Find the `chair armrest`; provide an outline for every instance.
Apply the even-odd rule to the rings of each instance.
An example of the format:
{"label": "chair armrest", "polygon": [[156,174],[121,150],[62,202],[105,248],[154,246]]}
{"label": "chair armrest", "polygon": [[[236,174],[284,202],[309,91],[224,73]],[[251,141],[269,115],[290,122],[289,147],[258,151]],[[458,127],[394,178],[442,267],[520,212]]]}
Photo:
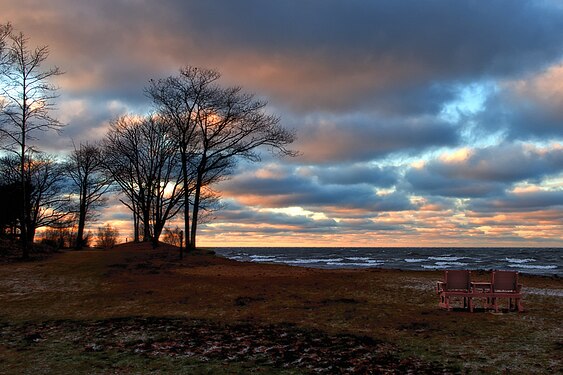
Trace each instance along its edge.
{"label": "chair armrest", "polygon": [[436,284],[436,293],[438,294],[445,289],[444,286],[445,286],[445,282],[441,281],[437,281]]}

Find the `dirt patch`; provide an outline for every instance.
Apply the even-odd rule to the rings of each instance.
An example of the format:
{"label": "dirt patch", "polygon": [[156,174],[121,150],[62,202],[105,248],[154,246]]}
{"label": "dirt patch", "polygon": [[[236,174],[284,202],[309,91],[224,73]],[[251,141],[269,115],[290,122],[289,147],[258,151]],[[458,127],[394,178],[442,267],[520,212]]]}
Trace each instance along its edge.
{"label": "dirt patch", "polygon": [[5,326],[1,328],[3,344],[21,349],[31,350],[50,341],[68,339],[77,350],[102,353],[116,350],[138,356],[161,357],[187,356],[202,362],[213,360],[232,362],[250,362],[278,368],[301,369],[317,373],[338,373],[357,374],[380,373],[409,373],[442,374],[455,373],[454,369],[445,367],[438,363],[429,363],[416,358],[400,356],[396,347],[369,337],[342,334],[330,335],[318,330],[304,330],[290,324],[268,325],[245,324],[223,325],[208,321],[158,318],[129,318],[88,322],[68,321],[54,321],[22,326]]}
{"label": "dirt patch", "polygon": [[263,302],[267,299],[261,296],[251,297],[253,296],[240,296],[242,297],[237,297],[234,302],[235,306],[241,307],[245,307],[253,303],[258,302]]}

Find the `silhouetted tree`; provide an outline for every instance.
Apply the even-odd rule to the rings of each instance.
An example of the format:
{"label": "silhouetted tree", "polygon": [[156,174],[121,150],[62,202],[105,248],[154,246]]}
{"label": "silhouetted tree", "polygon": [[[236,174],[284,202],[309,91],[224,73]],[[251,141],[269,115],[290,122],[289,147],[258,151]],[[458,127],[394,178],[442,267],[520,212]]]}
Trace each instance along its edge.
{"label": "silhouetted tree", "polygon": [[[8,38],[12,31],[12,27],[10,23],[6,23],[8,24],[0,25],[0,78],[5,74],[5,70],[9,65],[9,56],[8,52],[6,48],[6,42]],[[0,108],[1,108],[4,100],[0,99]],[[0,82],[2,82],[1,78]]]}
{"label": "silhouetted tree", "polygon": [[141,220],[143,231],[143,241],[153,240],[155,247],[167,221],[175,216],[181,208],[181,202],[183,195],[183,184],[181,174],[178,167],[179,163],[175,147],[176,143],[167,125],[156,116],[148,116],[143,118],[124,116],[112,122],[104,143],[103,159],[105,168],[109,171],[114,180],[120,187],[122,192],[129,198],[129,202],[121,201]]}
{"label": "silhouetted tree", "polygon": [[[28,45],[29,39],[22,33],[15,33],[11,31],[8,37],[7,56],[8,65],[3,75],[3,84],[1,89],[0,96],[4,98],[4,102],[0,112],[0,133],[6,142],[6,148],[16,154],[19,160],[19,181],[24,196],[28,195],[26,184],[27,167],[31,158],[30,154],[32,150],[30,143],[36,131],[59,130],[63,125],[49,114],[54,107],[54,100],[57,96],[55,86],[48,81],[52,78],[62,74],[57,67],[45,70],[41,67],[50,54],[47,46],[41,46],[33,49]],[[26,224],[21,226],[21,234],[24,259],[29,256],[28,244],[32,243],[33,233],[28,233]],[[31,208],[26,206],[29,200],[24,198],[21,210],[24,222],[31,222],[35,220],[27,216]]]}
{"label": "silhouetted tree", "polygon": [[[221,88],[216,82],[221,76],[217,71],[188,67],[180,69],[180,75],[156,81],[151,81],[147,92],[157,107],[160,114],[174,127],[178,141],[178,149],[181,156],[184,179],[188,185],[185,189],[185,194],[193,194],[191,217],[190,235],[186,237],[186,243],[192,249],[196,247],[196,241],[199,211],[201,204],[202,194],[206,187],[228,176],[238,157],[254,161],[261,160],[257,148],[265,146],[284,155],[295,155],[286,147],[296,139],[294,134],[281,126],[278,118],[265,112],[266,102],[256,99],[253,95],[244,93],[240,87]],[[186,196],[185,203],[185,211],[189,211],[190,197]],[[186,213],[185,228],[188,234],[189,217]]]}
{"label": "silhouetted tree", "polygon": [[[70,212],[70,200],[65,188],[65,179],[63,166],[52,157],[41,153],[26,154],[24,182],[26,186],[25,193],[20,195],[24,198],[26,210],[25,215],[20,216],[19,230],[21,234],[27,233],[29,241],[33,243],[37,227],[61,226],[64,220],[69,218]],[[0,174],[2,179],[11,184],[19,184],[20,162],[18,156],[7,156],[0,159]]]}
{"label": "silhouetted tree", "polygon": [[201,112],[216,95],[217,88],[215,82],[221,77],[217,71],[188,66],[181,69],[179,75],[157,80],[151,80],[146,92],[153,101],[162,117],[170,124],[177,141],[178,152],[180,156],[182,174],[184,185],[184,231],[186,247],[190,247],[190,204],[195,186],[196,172],[193,160],[198,153],[199,143],[197,128],[197,122]]}
{"label": "silhouetted tree", "polygon": [[113,228],[109,223],[104,226],[98,228],[97,237],[97,246],[104,248],[113,248],[117,244],[117,240],[119,235],[119,231],[114,227]]}
{"label": "silhouetted tree", "polygon": [[74,194],[78,196],[77,209],[78,220],[76,236],[74,245],[78,250],[84,246],[84,230],[86,221],[95,216],[94,209],[103,206],[107,200],[104,195],[111,186],[112,179],[105,172],[101,156],[101,151],[99,147],[92,144],[86,143],[74,148],[65,165],[66,172],[70,179],[71,187]]}
{"label": "silhouetted tree", "polygon": [[21,212],[22,198],[21,185],[17,182],[11,182],[13,183],[6,182],[2,177],[2,183],[0,186],[0,236],[5,238],[16,239],[18,234],[18,227],[21,220]]}

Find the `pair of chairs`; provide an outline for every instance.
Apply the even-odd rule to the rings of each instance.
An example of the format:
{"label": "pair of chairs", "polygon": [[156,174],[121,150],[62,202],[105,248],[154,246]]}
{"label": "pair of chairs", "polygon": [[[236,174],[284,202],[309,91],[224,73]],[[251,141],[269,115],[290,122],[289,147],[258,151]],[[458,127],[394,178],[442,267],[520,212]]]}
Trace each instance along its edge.
{"label": "pair of chairs", "polygon": [[444,281],[437,281],[436,291],[440,298],[439,306],[446,309],[451,310],[452,306],[451,302],[455,298],[463,300],[463,307],[468,309],[473,313],[475,298],[486,298],[488,307],[493,309],[498,313],[499,305],[499,299],[503,298],[507,298],[509,302],[509,310],[517,309],[520,313],[523,311],[521,285],[518,280],[518,272],[512,271],[492,271],[490,282],[473,282],[471,279],[471,271],[467,270],[446,270],[444,276]]}

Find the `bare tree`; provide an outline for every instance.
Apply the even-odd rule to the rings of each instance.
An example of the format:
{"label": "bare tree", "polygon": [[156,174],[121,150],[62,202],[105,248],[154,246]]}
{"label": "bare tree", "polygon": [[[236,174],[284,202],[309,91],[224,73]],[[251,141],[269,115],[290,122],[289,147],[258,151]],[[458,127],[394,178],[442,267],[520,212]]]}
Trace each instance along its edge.
{"label": "bare tree", "polygon": [[[3,75],[4,81],[0,95],[5,99],[0,114],[0,132],[7,141],[6,148],[16,154],[20,161],[19,179],[22,189],[23,195],[26,196],[26,179],[28,162],[31,158],[30,153],[33,149],[30,143],[36,131],[59,130],[63,125],[49,114],[54,108],[54,101],[57,97],[57,88],[48,81],[62,73],[57,67],[43,70],[42,66],[49,55],[49,50],[47,46],[42,46],[32,49],[29,45],[29,39],[22,33],[15,33],[11,32],[8,37],[10,44],[7,49],[8,67]],[[21,235],[23,247],[23,258],[29,257],[28,243],[32,242],[33,235],[27,233],[26,225],[22,225]],[[23,221],[27,222],[33,219],[26,216],[30,209],[26,205],[28,200],[24,198],[22,210]]]}
{"label": "bare tree", "polygon": [[[160,112],[175,128],[179,139],[178,148],[182,158],[182,166],[185,181],[192,185],[185,188],[185,194],[193,194],[190,229],[187,212],[185,223],[186,232],[191,234],[185,238],[187,245],[192,249],[196,248],[197,227],[202,194],[206,187],[228,176],[239,157],[254,161],[260,160],[259,147],[265,146],[284,155],[292,155],[296,153],[285,148],[294,141],[295,135],[280,125],[278,117],[265,113],[266,102],[256,99],[253,95],[244,93],[240,87],[221,88],[216,81],[221,77],[217,71],[187,67],[181,70],[178,76],[151,82],[147,92],[154,102]],[[184,201],[186,212],[189,208],[190,199]]]}
{"label": "bare tree", "polygon": [[218,88],[216,81],[220,78],[220,74],[213,70],[188,66],[181,69],[179,75],[157,80],[151,80],[149,86],[146,90],[147,95],[152,99],[160,114],[171,126],[177,140],[177,150],[180,156],[182,176],[184,183],[184,209],[184,229],[186,248],[190,247],[191,240],[190,235],[190,203],[192,199],[191,195],[195,189],[195,181],[196,175],[193,160],[198,153],[199,143],[197,128],[197,122],[201,112],[216,95]]}
{"label": "bare tree", "polygon": [[[10,23],[4,25],[0,25],[0,75],[2,76],[6,73],[6,69],[9,65],[9,55],[6,48],[6,42],[8,38],[12,31],[12,27]],[[0,109],[4,101],[0,100]]]}
{"label": "bare tree", "polygon": [[180,171],[178,167],[179,163],[175,147],[176,143],[166,123],[156,116],[149,116],[142,118],[137,118],[130,116],[124,116],[112,122],[104,143],[104,165],[125,195],[129,198],[129,202],[121,201],[141,220],[143,231],[143,241],[153,240],[154,246],[158,246],[158,240],[167,221],[175,216],[181,208],[181,201],[183,197],[183,183]]}
{"label": "bare tree", "polygon": [[[25,192],[22,196],[25,202],[26,212],[21,216],[19,228],[21,233],[27,233],[29,242],[34,242],[36,229],[42,227],[60,226],[69,217],[70,207],[70,201],[65,188],[65,178],[62,165],[56,162],[53,157],[42,153],[28,153],[25,160],[25,171],[24,182],[26,187]],[[5,182],[19,183],[19,174],[21,170],[19,158],[15,156],[8,156],[0,159],[0,174]]]}
{"label": "bare tree", "polygon": [[84,232],[86,221],[96,216],[93,209],[103,206],[107,200],[103,195],[109,190],[112,180],[105,171],[101,157],[101,151],[99,147],[93,144],[86,143],[74,148],[65,165],[66,172],[69,177],[74,192],[78,197],[77,208],[78,222],[75,242],[74,245],[78,250],[84,246]]}

